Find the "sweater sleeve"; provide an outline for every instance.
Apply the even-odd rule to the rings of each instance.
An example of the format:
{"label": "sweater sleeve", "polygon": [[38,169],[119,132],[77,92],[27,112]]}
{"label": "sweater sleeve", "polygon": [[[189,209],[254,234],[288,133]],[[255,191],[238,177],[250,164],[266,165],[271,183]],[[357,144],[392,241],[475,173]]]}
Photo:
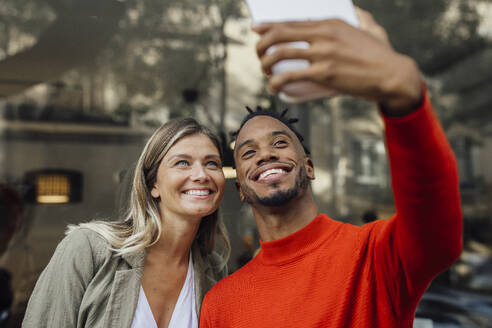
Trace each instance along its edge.
{"label": "sweater sleeve", "polygon": [[403,275],[407,296],[418,300],[433,277],[452,264],[461,252],[462,242],[462,214],[460,204],[457,168],[455,158],[443,131],[434,113],[428,96],[424,89],[424,100],[420,108],[406,117],[398,118],[383,117],[385,125],[385,135],[389,157],[395,202],[397,213],[390,223],[390,231],[392,243],[391,250],[396,260],[394,264]]}
{"label": "sweater sleeve", "polygon": [[79,309],[86,288],[93,274],[94,264],[90,242],[81,228],[71,233],[63,239],[57,247],[49,263],[40,276],[30,298],[23,322],[23,327],[76,327]]}

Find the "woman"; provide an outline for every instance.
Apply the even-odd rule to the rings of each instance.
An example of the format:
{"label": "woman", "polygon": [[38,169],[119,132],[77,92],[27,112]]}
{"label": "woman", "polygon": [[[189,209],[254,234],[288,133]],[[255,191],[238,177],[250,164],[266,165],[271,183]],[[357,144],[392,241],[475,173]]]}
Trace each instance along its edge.
{"label": "woman", "polygon": [[225,275],[225,264],[227,256],[221,257],[214,250],[216,233],[222,238],[225,254],[229,253],[229,245],[224,226],[218,218],[217,209],[223,195],[225,180],[222,170],[220,144],[215,135],[191,118],[172,120],[161,126],[151,137],[145,146],[135,169],[128,213],[122,222],[92,222],[69,228],[68,234],[58,246],[50,262],[39,278],[28,305],[22,327],[197,327],[197,316],[203,296],[213,284]]}

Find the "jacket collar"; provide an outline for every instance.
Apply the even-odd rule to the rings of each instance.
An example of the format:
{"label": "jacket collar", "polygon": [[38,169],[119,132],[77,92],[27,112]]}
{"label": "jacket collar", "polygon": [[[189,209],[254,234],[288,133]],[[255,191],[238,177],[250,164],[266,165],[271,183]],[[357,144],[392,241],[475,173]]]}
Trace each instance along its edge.
{"label": "jacket collar", "polygon": [[122,258],[133,268],[142,268],[144,265],[146,254],[146,250],[142,250],[135,253],[127,254],[122,255]]}

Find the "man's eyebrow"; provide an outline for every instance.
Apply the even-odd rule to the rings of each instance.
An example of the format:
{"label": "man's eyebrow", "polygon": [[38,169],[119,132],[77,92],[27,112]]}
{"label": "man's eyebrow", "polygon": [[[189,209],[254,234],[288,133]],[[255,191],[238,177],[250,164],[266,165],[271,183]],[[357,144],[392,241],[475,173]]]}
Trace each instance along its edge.
{"label": "man's eyebrow", "polygon": [[244,141],[236,147],[235,147],[234,151],[239,151],[242,147],[247,145],[253,143],[253,139],[248,139]]}
{"label": "man's eyebrow", "polygon": [[271,134],[271,136],[284,135],[288,137],[288,138],[292,140],[292,136],[285,130],[282,130],[278,131],[273,131]]}
{"label": "man's eyebrow", "polygon": [[[283,135],[287,137],[291,140],[292,140],[292,136],[285,130],[280,130],[278,131],[273,131],[270,135],[273,137],[279,135]],[[244,141],[236,147],[235,147],[234,151],[238,151],[243,147],[254,142],[254,140],[252,139],[248,139]]]}

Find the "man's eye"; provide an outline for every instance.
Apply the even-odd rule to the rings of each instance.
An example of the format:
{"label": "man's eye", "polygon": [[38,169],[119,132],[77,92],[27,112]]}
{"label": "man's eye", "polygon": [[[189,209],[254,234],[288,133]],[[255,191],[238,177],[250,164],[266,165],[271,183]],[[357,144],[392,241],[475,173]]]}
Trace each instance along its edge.
{"label": "man's eye", "polygon": [[288,143],[284,140],[279,140],[275,142],[274,145],[277,146],[286,146],[287,144]]}
{"label": "man's eye", "polygon": [[176,166],[188,166],[188,162],[185,160],[180,160],[176,162],[175,165]]}
{"label": "man's eye", "polygon": [[248,150],[244,152],[242,156],[242,157],[246,157],[251,155],[254,154],[255,151],[253,150]]}

